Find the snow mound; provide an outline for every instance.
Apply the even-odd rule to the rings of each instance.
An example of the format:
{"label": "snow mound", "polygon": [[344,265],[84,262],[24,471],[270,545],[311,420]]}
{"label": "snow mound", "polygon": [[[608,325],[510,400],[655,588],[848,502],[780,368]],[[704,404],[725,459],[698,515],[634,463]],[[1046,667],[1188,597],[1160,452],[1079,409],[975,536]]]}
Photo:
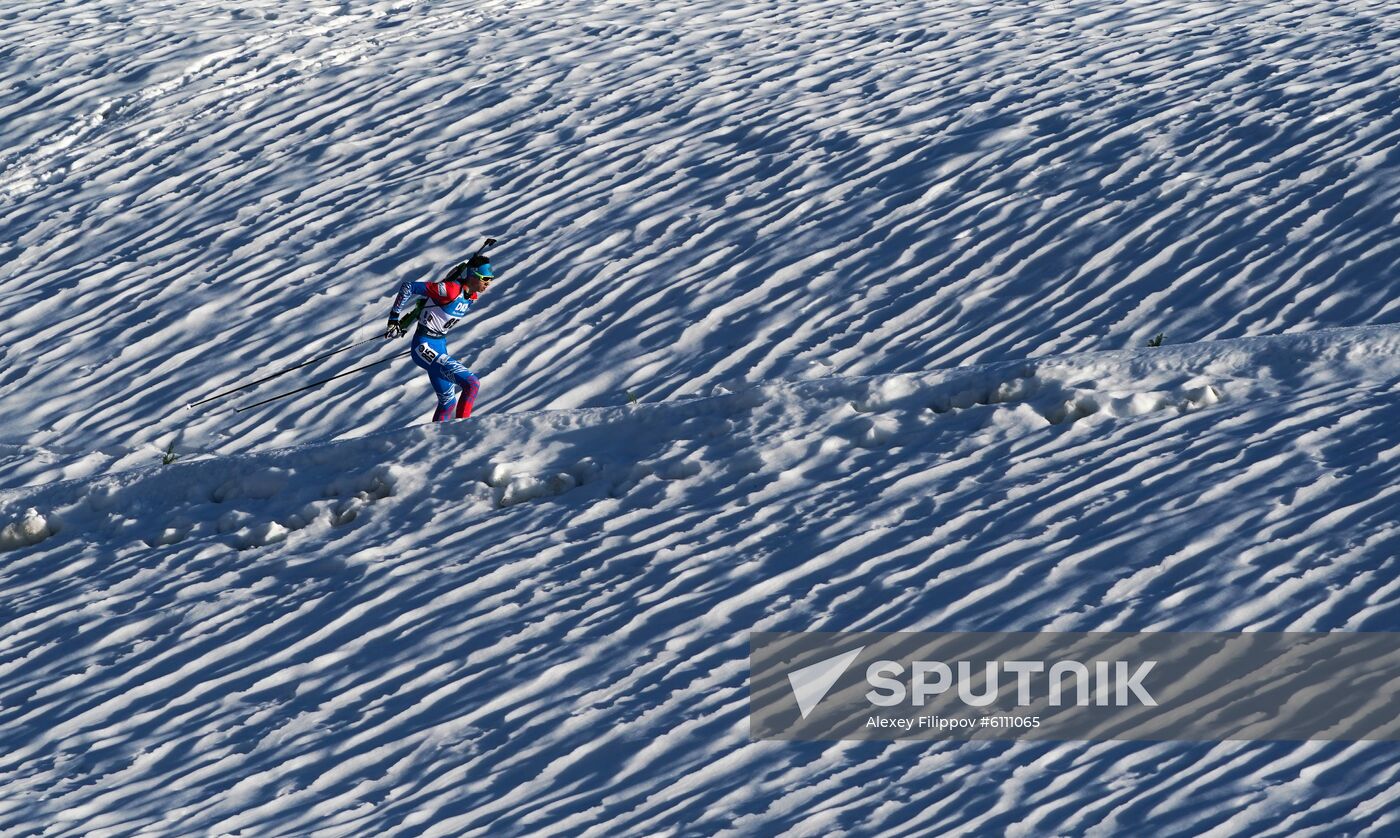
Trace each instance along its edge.
{"label": "snow mound", "polygon": [[[452,443],[445,454],[417,445],[399,457],[397,438],[431,440],[444,430],[433,428],[273,453],[189,462],[121,473],[45,491],[0,494],[0,498],[44,498],[46,513],[31,506],[4,528],[0,543],[7,550],[35,544],[57,533],[57,521],[66,521],[71,539],[134,537],[153,547],[214,536],[243,550],[278,543],[305,529],[312,538],[354,522],[406,484],[421,492],[433,478],[458,487],[457,508],[504,507],[556,497],[603,480],[608,497],[621,497],[647,480],[680,481],[699,476],[707,463],[744,475],[761,470],[772,456],[734,443],[735,417],[757,407],[788,403],[803,411],[811,397],[827,400],[857,394],[827,418],[832,436],[865,448],[908,445],[944,428],[953,415],[965,415],[975,429],[1025,432],[1091,417],[1127,419],[1158,411],[1186,412],[1219,403],[1224,392],[1198,375],[1154,375],[1160,386],[1126,387],[1074,376],[1061,364],[1001,365],[949,374],[884,376],[866,380],[826,379],[808,383],[748,388],[745,392],[687,401],[684,407],[657,406],[595,411],[595,427],[577,427],[581,419],[565,413],[483,421],[487,428],[527,423],[530,444],[542,447],[526,456],[493,455],[487,464],[460,466]],[[618,427],[665,425],[654,414],[684,413],[676,428],[682,438],[693,436],[691,444],[643,457],[616,451],[604,458],[592,452],[575,460],[550,453],[559,423],[571,426],[569,452],[617,449]],[[500,436],[489,432],[485,450],[496,450]],[[637,433],[640,440],[656,436],[654,431]],[[596,435],[596,445],[580,442]]]}
{"label": "snow mound", "polygon": [[37,544],[50,537],[58,531],[58,520],[56,516],[45,516],[32,507],[25,510],[19,519],[6,524],[0,531],[0,550],[10,550]]}

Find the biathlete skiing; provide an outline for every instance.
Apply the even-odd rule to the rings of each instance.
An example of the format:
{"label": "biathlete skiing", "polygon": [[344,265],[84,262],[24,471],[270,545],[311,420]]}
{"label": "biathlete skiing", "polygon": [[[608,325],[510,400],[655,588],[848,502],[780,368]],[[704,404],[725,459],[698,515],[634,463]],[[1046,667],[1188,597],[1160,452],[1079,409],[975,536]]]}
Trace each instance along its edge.
{"label": "biathlete skiing", "polygon": [[462,419],[470,416],[479,388],[478,378],[463,364],[448,353],[445,336],[468,312],[476,300],[487,290],[494,276],[489,258],[478,251],[472,258],[453,267],[440,282],[405,282],[400,285],[392,306],[384,339],[394,339],[404,335],[405,311],[418,300],[421,307],[417,314],[417,326],[412,339],[412,358],[415,364],[427,371],[437,398],[433,421],[440,422],[452,418]]}

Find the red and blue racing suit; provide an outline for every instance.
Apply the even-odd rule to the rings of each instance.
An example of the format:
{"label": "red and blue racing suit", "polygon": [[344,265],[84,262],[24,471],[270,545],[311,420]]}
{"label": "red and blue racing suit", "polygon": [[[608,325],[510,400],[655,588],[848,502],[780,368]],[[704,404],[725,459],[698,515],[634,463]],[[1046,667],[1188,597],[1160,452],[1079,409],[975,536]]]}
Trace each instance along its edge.
{"label": "red and blue racing suit", "polygon": [[435,282],[403,282],[393,302],[390,318],[397,319],[419,298],[426,298],[426,303],[418,317],[417,328],[412,340],[412,358],[415,364],[427,371],[437,397],[438,404],[432,418],[436,422],[444,421],[452,415],[459,419],[469,417],[479,390],[479,379],[463,364],[447,353],[446,334],[469,310],[476,297],[461,282],[452,279]]}

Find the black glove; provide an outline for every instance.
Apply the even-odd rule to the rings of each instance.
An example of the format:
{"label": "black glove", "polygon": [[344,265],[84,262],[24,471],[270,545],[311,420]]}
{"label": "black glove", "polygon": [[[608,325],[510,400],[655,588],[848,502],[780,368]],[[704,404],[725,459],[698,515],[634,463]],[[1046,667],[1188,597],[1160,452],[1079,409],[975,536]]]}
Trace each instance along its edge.
{"label": "black glove", "polygon": [[383,336],[384,339],[395,339],[403,336],[404,331],[397,318],[390,318],[385,332]]}

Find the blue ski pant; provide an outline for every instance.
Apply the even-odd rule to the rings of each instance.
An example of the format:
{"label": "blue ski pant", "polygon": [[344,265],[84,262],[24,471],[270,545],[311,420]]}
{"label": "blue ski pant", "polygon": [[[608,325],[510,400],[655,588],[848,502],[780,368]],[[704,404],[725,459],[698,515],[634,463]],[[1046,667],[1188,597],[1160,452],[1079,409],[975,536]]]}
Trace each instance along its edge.
{"label": "blue ski pant", "polygon": [[448,353],[445,338],[435,338],[420,334],[414,337],[412,344],[412,357],[415,364],[427,371],[437,398],[437,407],[433,415],[433,422],[445,421],[451,414],[455,418],[466,418],[470,416],[479,388],[479,380],[467,367]]}

